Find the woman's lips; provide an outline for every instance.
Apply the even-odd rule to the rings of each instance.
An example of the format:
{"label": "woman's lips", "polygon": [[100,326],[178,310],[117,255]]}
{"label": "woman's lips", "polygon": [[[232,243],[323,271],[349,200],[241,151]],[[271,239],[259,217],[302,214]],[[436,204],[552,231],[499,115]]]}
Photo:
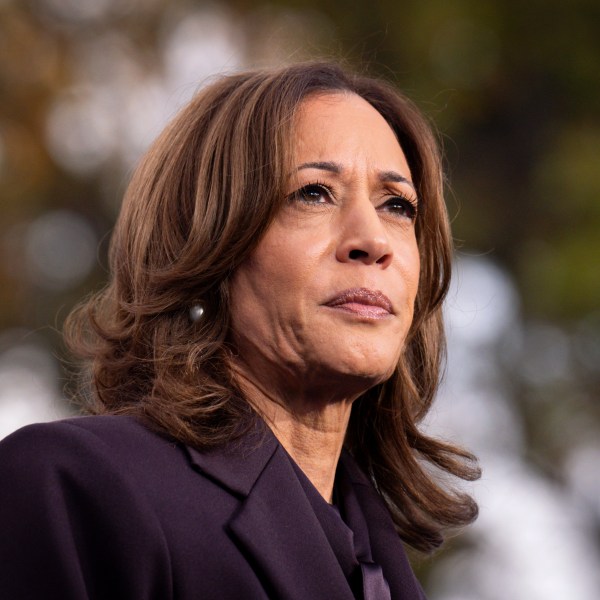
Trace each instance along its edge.
{"label": "woman's lips", "polygon": [[383,318],[393,314],[393,310],[391,302],[388,297],[378,290],[372,290],[365,288],[354,288],[345,290],[323,304],[328,307],[338,309],[368,318]]}

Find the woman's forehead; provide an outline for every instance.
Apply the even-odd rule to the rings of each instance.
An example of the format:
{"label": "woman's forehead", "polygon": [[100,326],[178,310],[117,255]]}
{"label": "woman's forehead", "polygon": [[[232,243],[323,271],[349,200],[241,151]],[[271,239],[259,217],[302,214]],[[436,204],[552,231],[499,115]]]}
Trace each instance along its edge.
{"label": "woman's forehead", "polygon": [[348,169],[367,168],[379,172],[397,172],[410,181],[410,171],[403,151],[394,132],[382,115],[370,104],[360,96],[352,93],[335,92],[311,96],[304,100],[300,106],[293,126],[291,147],[292,155],[291,165],[292,171],[315,164],[328,165],[327,171],[338,172]]}

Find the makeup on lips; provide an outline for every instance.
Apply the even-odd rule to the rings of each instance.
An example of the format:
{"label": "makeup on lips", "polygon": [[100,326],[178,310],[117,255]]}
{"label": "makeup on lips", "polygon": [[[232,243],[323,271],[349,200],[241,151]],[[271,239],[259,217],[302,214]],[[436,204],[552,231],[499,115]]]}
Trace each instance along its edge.
{"label": "makeup on lips", "polygon": [[324,306],[360,316],[361,317],[373,319],[382,319],[394,314],[391,302],[387,296],[378,290],[373,290],[366,288],[351,288],[343,291],[324,303]]}

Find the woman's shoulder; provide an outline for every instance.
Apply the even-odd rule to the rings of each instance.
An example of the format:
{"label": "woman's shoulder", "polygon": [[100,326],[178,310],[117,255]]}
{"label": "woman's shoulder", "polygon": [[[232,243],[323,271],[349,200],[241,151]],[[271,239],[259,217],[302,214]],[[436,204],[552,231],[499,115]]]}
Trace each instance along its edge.
{"label": "woman's shoulder", "polygon": [[103,597],[120,598],[147,597],[144,590],[155,587],[158,591],[154,597],[170,597],[169,557],[161,522],[154,503],[142,484],[143,474],[132,465],[138,455],[160,443],[160,438],[132,418],[99,416],[77,418],[26,426],[0,441],[0,531],[0,561],[7,569],[0,569],[0,594],[1,598],[42,597]]}
{"label": "woman's shoulder", "polygon": [[92,416],[76,416],[59,420],[29,424],[16,430],[0,441],[0,447],[35,439],[39,441],[49,441],[60,440],[64,438],[71,439],[80,437],[84,439],[88,437],[84,432],[100,437],[109,430],[132,431],[145,428],[137,418],[131,416],[111,415],[96,415]]}
{"label": "woman's shoulder", "polygon": [[181,452],[173,442],[151,431],[136,418],[128,416],[105,415],[77,417],[51,422],[28,425],[16,431],[0,441],[0,474],[3,479],[15,477],[37,481],[41,476],[76,474],[83,479],[92,479],[104,471],[135,471],[136,464],[140,466],[148,461],[154,454],[177,453]]}
{"label": "woman's shoulder", "polygon": [[28,453],[49,445],[55,448],[65,444],[72,445],[93,446],[99,444],[124,440],[131,435],[138,439],[157,437],[135,417],[118,415],[96,415],[94,416],[79,416],[48,422],[34,423],[18,429],[0,441],[0,450],[16,448]]}

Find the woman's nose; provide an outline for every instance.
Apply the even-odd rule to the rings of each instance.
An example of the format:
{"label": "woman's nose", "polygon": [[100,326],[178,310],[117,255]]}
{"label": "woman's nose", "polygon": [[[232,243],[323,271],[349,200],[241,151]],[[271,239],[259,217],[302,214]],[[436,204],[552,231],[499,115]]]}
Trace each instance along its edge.
{"label": "woman's nose", "polygon": [[350,262],[354,261],[369,265],[376,264],[386,268],[391,263],[393,256],[393,251],[385,228],[376,209],[370,200],[356,201],[345,210],[340,230],[341,235],[336,254],[337,259],[341,262]]}

